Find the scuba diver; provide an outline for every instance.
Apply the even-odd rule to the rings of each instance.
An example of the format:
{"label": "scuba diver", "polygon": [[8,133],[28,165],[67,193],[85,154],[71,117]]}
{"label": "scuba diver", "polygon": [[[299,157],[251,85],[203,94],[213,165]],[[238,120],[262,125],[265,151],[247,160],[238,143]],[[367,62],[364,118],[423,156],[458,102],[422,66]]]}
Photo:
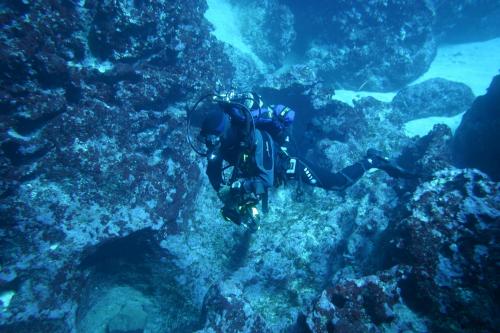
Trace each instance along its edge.
{"label": "scuba diver", "polygon": [[[380,152],[374,149],[368,149],[366,156],[357,162],[335,173],[321,168],[301,158],[293,156],[289,153],[290,131],[295,115],[293,110],[283,105],[272,105],[264,107],[261,97],[254,93],[237,94],[233,91],[219,95],[208,95],[201,98],[196,104],[188,118],[188,139],[192,148],[199,154],[208,157],[206,173],[213,188],[224,205],[220,212],[226,220],[246,227],[253,231],[257,230],[260,216],[257,206],[261,201],[263,211],[268,212],[268,189],[274,186],[278,186],[291,179],[328,190],[343,190],[355,183],[367,171],[374,168],[383,170],[393,177],[414,178],[414,175],[402,169],[393,163]],[[207,99],[217,104],[217,108],[207,113],[201,124],[201,130],[197,138],[205,147],[204,152],[194,146],[190,136],[191,118],[200,103]],[[228,168],[233,168],[228,179],[223,178]]]}

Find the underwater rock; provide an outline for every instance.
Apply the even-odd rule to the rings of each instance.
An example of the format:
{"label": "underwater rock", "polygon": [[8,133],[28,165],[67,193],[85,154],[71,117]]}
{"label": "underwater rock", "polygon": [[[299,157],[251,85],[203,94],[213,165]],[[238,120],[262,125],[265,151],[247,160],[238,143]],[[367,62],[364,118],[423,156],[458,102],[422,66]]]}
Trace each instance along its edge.
{"label": "underwater rock", "polygon": [[[220,45],[210,34],[208,25],[203,19],[205,1],[181,1],[162,4],[147,4],[141,1],[95,2],[76,3],[64,1],[53,1],[49,7],[42,1],[31,1],[28,6],[5,6],[0,17],[5,24],[0,34],[2,69],[1,74],[0,102],[7,112],[1,114],[0,151],[1,180],[0,195],[12,195],[20,182],[44,172],[46,163],[53,163],[58,154],[55,150],[63,150],[77,138],[82,141],[92,133],[98,136],[103,132],[108,136],[123,131],[119,126],[104,123],[93,116],[93,112],[104,112],[111,107],[119,107],[122,112],[113,114],[117,121],[129,129],[129,123],[123,121],[132,112],[147,110],[164,111],[182,98],[185,103],[187,93],[215,86],[216,80],[225,81],[233,70]],[[109,128],[96,130],[94,123],[99,123]],[[205,56],[199,57],[199,49],[204,49]],[[69,135],[59,135],[60,127]]]}
{"label": "underwater rock", "polygon": [[301,135],[301,142],[306,144],[307,158],[313,159],[323,166],[337,171],[351,163],[357,162],[366,152],[370,148],[375,148],[382,151],[389,156],[397,155],[404,148],[412,144],[411,140],[404,134],[392,120],[390,116],[393,111],[389,103],[385,103],[369,97],[359,99],[353,106],[337,101],[331,101],[319,110],[310,111],[310,117],[304,120],[306,127]]}
{"label": "underwater rock", "polygon": [[[179,233],[184,202],[193,200],[199,188],[200,169],[185,143],[183,115],[192,95],[202,89],[213,88],[217,79],[224,81],[232,70],[220,44],[214,40],[203,17],[205,2],[200,0],[151,4],[141,1],[108,1],[104,2],[38,1],[18,1],[2,6],[0,40],[1,45],[0,102],[5,108],[0,117],[0,209],[2,217],[0,232],[2,253],[0,289],[16,292],[9,305],[0,312],[0,328],[21,327],[15,332],[34,331],[32,325],[63,327],[59,330],[47,328],[46,332],[69,332],[81,286],[85,283],[85,275],[79,266],[86,253],[100,244],[148,228],[167,234]],[[198,56],[201,48],[205,56]]]}
{"label": "underwater rock", "polygon": [[97,327],[105,327],[105,333],[123,333],[144,332],[146,328],[149,330],[153,327],[147,327],[148,320],[154,322],[151,317],[160,315],[160,313],[151,300],[146,297],[140,292],[129,287],[116,287],[106,291],[96,287],[94,288],[104,293],[92,301],[91,307],[85,315],[81,315],[83,318],[79,320],[76,331],[83,332],[97,331]]}
{"label": "underwater rock", "polygon": [[[257,0],[255,8],[238,2],[255,16],[246,16],[244,38],[272,71],[284,64],[277,72],[263,74],[247,56],[216,40],[204,15],[207,6],[205,0],[169,1],[29,1],[13,0],[1,5],[0,58],[0,230],[0,331],[65,333],[78,330],[78,323],[94,327],[95,318],[111,308],[118,310],[103,320],[109,331],[145,331],[256,332],[287,331],[299,320],[304,331],[346,331],[381,330],[386,324],[396,331],[427,331],[419,316],[487,330],[494,327],[491,295],[497,287],[493,272],[495,223],[498,219],[497,187],[478,171],[442,171],[430,183],[405,185],[382,172],[368,173],[354,186],[339,194],[316,189],[302,191],[291,184],[270,192],[271,211],[262,218],[261,230],[252,234],[220,218],[218,197],[202,174],[206,163],[190,153],[185,138],[185,110],[200,93],[236,84],[238,89],[268,86],[282,89],[280,97],[268,101],[288,103],[301,114],[297,126],[309,127],[298,132],[308,155],[335,172],[362,157],[370,146],[392,154],[407,144],[413,145],[400,160],[427,176],[449,166],[449,128],[440,125],[419,141],[408,139],[391,119],[392,105],[368,97],[351,106],[331,100],[332,86],[343,84],[356,88],[389,89],[408,82],[425,69],[433,55],[432,15],[425,1],[318,1],[299,11],[292,0],[287,7],[274,0]],[[427,313],[422,299],[438,312]],[[388,12],[402,13],[394,19]],[[130,241],[140,235],[137,245]],[[435,103],[455,104],[435,99]]]}
{"label": "underwater rock", "polygon": [[329,332],[338,330],[344,332],[382,332],[388,329],[422,332],[435,331],[448,331],[454,327],[461,327],[456,332],[491,332],[498,324],[495,314],[494,292],[498,286],[495,276],[494,261],[499,254],[494,241],[499,236],[495,226],[500,217],[500,207],[497,194],[500,189],[497,183],[492,182],[482,173],[472,170],[463,171],[450,168],[436,173],[434,179],[419,186],[406,204],[404,199],[400,204],[408,208],[397,207],[388,216],[389,225],[381,233],[365,234],[364,242],[369,242],[371,237],[377,239],[369,251],[364,253],[364,258],[351,261],[353,266],[337,271],[330,285],[317,298],[311,310],[307,314],[307,325],[312,332]]}
{"label": "underwater rock", "polygon": [[263,61],[270,71],[273,69],[281,67],[285,59],[289,54],[295,38],[294,21],[294,17],[289,8],[275,0],[259,0],[251,2],[241,1],[242,2],[232,1],[235,4],[243,39],[251,48],[254,53]]}
{"label": "underwater rock", "polygon": [[[179,33],[184,27],[180,24],[183,19],[187,26],[196,9],[192,7],[191,11],[182,11],[187,6],[207,6],[203,2],[193,1],[187,2],[184,8],[179,2],[161,3],[148,3],[140,1],[129,2],[125,1],[86,1],[83,8],[91,18],[90,29],[88,33],[89,49],[93,56],[101,60],[106,60],[128,62],[146,58],[164,51],[168,50],[170,55],[166,59],[170,64],[176,62],[177,54],[185,48],[185,43]],[[203,7],[199,11],[203,12]]]}
{"label": "underwater rock", "polygon": [[337,332],[380,332],[380,325],[394,322],[403,318],[396,318],[393,308],[395,304],[401,303],[401,297],[398,288],[398,281],[406,274],[405,267],[394,267],[393,269],[373,275],[357,278],[342,278],[333,285],[324,290],[321,295],[315,302],[311,311],[307,317],[307,324],[310,331],[316,333]]}
{"label": "underwater rock", "polygon": [[439,124],[434,126],[431,132],[419,139],[412,145],[410,145],[403,150],[397,160],[399,165],[419,175],[425,179],[431,178],[434,172],[451,167],[452,163],[451,149],[452,135],[450,128],[447,125]]}
{"label": "underwater rock", "polygon": [[244,299],[241,294],[242,292],[236,285],[214,285],[207,293],[203,306],[203,316],[205,319],[205,325],[203,330],[197,331],[198,333],[221,332],[230,332],[253,333],[261,332],[266,333],[273,332],[267,328],[265,323],[259,314],[255,313],[251,307]]}
{"label": "underwater rock", "polygon": [[434,179],[419,186],[408,204],[408,216],[399,221],[392,221],[387,229],[382,235],[378,249],[374,254],[382,260],[380,268],[401,265],[411,266],[410,273],[398,282],[404,302],[414,311],[431,319],[431,331],[445,331],[452,327],[461,327],[461,332],[489,332],[499,325],[495,312],[496,307],[494,297],[498,284],[494,266],[494,262],[499,254],[495,242],[499,235],[496,226],[500,218],[500,205],[498,200],[499,186],[480,171],[470,170],[445,169],[436,173]]}
{"label": "underwater rock", "polygon": [[496,181],[500,181],[500,145],[497,144],[500,140],[500,75],[494,76],[494,78],[486,94],[477,98],[469,110],[465,113],[453,139],[453,154],[454,162],[460,167],[469,167],[477,168],[486,173]]}
{"label": "underwater rock", "polygon": [[[387,2],[347,1],[327,1],[306,5],[307,11],[302,6],[291,7],[296,19],[297,41],[303,41],[306,51],[303,55],[307,60],[308,65],[314,68],[320,78],[343,88],[376,90],[380,91],[396,89],[415,79],[427,69],[435,55],[436,49],[432,31],[434,12],[427,2],[402,0]],[[392,14],[398,12],[397,16]]]}
{"label": "underwater rock", "polygon": [[500,36],[500,26],[496,23],[500,21],[500,6],[497,0],[470,1],[466,0],[433,0],[436,14],[435,31],[438,40],[447,43],[461,43],[480,40],[485,40],[495,38]]}
{"label": "underwater rock", "polygon": [[474,95],[469,87],[465,84],[438,78],[425,81],[421,83],[409,86],[399,91],[391,103],[393,110],[391,114],[391,120],[399,124],[415,119],[435,116],[450,117],[466,111],[471,106],[474,99]]}

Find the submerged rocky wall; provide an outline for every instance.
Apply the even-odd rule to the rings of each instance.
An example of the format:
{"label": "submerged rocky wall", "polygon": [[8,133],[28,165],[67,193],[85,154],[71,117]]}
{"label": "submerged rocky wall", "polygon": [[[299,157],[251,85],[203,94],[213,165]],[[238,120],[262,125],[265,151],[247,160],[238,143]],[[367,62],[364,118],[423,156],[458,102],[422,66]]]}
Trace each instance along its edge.
{"label": "submerged rocky wall", "polygon": [[58,327],[60,332],[68,332],[75,324],[75,313],[88,272],[79,265],[99,245],[146,228],[171,234],[179,233],[182,228],[180,210],[192,209],[184,204],[193,200],[199,188],[200,169],[186,142],[184,134],[186,103],[203,90],[214,89],[217,80],[224,81],[231,77],[233,70],[222,50],[223,46],[211,37],[209,27],[203,16],[206,6],[204,1],[32,1],[9,1],[1,4],[0,70],[0,141],[1,255],[0,294],[14,295],[12,299],[2,298],[1,330],[28,331],[36,324]]}

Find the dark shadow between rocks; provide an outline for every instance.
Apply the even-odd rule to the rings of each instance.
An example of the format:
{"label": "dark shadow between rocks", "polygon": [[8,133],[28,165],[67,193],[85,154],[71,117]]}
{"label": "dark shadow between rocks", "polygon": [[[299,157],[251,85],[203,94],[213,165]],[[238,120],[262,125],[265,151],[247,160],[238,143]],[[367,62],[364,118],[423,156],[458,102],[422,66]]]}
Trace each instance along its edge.
{"label": "dark shadow between rocks", "polygon": [[302,313],[300,313],[297,317],[297,319],[294,325],[287,329],[286,333],[313,333],[310,329],[307,324],[307,316]]}
{"label": "dark shadow between rocks", "polygon": [[62,111],[53,112],[44,114],[36,118],[18,117],[13,127],[17,133],[22,134],[20,135],[26,136],[30,135],[42,128],[58,116],[64,112]]}
{"label": "dark shadow between rocks", "polygon": [[238,237],[239,241],[235,243],[235,245],[232,249],[230,259],[228,263],[228,267],[232,272],[243,266],[249,250],[252,233],[249,229],[245,229],[244,233]]}
{"label": "dark shadow between rocks", "polygon": [[7,157],[14,166],[19,166],[31,163],[41,158],[47,154],[53,147],[51,146],[47,146],[36,149],[32,151],[25,151],[24,147],[19,143],[15,141],[6,141],[1,144],[1,148],[4,152]]}
{"label": "dark shadow between rocks", "polygon": [[91,327],[106,327],[106,332],[141,332],[145,331],[154,332],[189,332],[198,329],[200,311],[191,302],[189,293],[177,280],[184,273],[175,266],[170,256],[159,245],[154,231],[150,229],[145,229],[133,233],[125,237],[111,240],[95,248],[85,256],[81,263],[80,268],[88,274],[78,302],[77,323],[77,332],[86,332]]}
{"label": "dark shadow between rocks", "polygon": [[406,305],[416,312],[423,314],[433,314],[433,309],[429,307],[434,303],[429,299],[419,292],[420,290],[418,279],[414,274],[410,274],[406,279],[402,279],[398,284],[398,286],[401,290],[401,295]]}
{"label": "dark shadow between rocks", "polygon": [[122,238],[110,240],[96,247],[93,252],[85,256],[81,263],[80,268],[85,269],[92,268],[103,273],[113,273],[113,269],[118,269],[117,265],[120,263],[135,265],[139,265],[146,262],[148,258],[154,255],[156,250],[152,247],[157,245],[152,243],[154,239],[152,230],[146,229],[135,232]]}

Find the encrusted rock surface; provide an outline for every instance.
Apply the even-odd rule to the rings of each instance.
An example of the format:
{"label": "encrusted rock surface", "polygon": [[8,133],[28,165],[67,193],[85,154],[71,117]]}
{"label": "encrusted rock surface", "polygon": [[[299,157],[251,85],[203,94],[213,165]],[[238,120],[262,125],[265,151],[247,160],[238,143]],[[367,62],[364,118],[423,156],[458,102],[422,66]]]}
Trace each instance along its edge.
{"label": "encrusted rock surface", "polygon": [[238,7],[241,27],[244,40],[248,43],[259,58],[268,66],[268,70],[274,70],[282,66],[286,57],[291,51],[292,45],[295,40],[294,17],[288,6],[280,5],[278,1],[260,0],[249,2],[240,2]]}
{"label": "encrusted rock surface", "polygon": [[1,237],[2,258],[0,292],[15,291],[13,300],[0,314],[0,326],[16,331],[37,321],[45,325],[63,326],[62,331],[69,331],[73,326],[80,288],[86,283],[86,273],[78,268],[89,252],[101,243],[126,236],[146,227],[174,234],[179,232],[184,200],[192,201],[200,185],[197,181],[200,171],[185,142],[183,117],[187,101],[201,90],[215,87],[216,78],[223,80],[233,73],[222,47],[209,33],[209,26],[202,16],[207,5],[202,1],[170,1],[151,4],[140,1],[73,2],[65,1],[13,1],[1,6],[2,31],[0,35],[2,67],[0,92],[2,106],[0,143]]}
{"label": "encrusted rock surface", "polygon": [[457,115],[468,110],[474,100],[474,95],[469,87],[465,84],[437,78],[425,81],[421,83],[409,86],[399,91],[390,104],[397,111],[391,114],[394,121],[398,123],[403,123],[415,119],[429,117],[448,117]]}
{"label": "encrusted rock surface", "polygon": [[[363,87],[370,90],[391,90],[413,80],[426,70],[434,57],[436,47],[432,32],[434,13],[428,2],[398,0],[389,2],[361,1],[323,1],[309,4],[309,10],[296,13],[299,21],[297,29],[299,39],[301,32],[312,39],[305,55],[309,66],[313,67],[323,81],[335,82],[337,87],[356,89]],[[393,15],[397,11],[397,16]]]}
{"label": "encrusted rock surface", "polygon": [[498,324],[498,319],[491,315],[495,310],[495,291],[499,287],[492,261],[499,256],[496,240],[499,235],[496,226],[500,218],[499,185],[478,171],[448,169],[436,173],[435,179],[420,186],[415,192],[408,205],[409,216],[398,223],[389,226],[382,237],[385,245],[382,254],[385,267],[397,263],[411,265],[412,271],[400,284],[403,299],[410,308],[429,317],[431,330],[442,331],[449,331],[491,332]]}
{"label": "encrusted rock surface", "polygon": [[259,314],[254,312],[249,304],[245,300],[238,286],[225,286],[213,285],[207,293],[203,307],[203,316],[206,321],[204,329],[196,332],[202,333],[203,332],[256,332],[270,333],[272,331],[266,327],[266,323]]}
{"label": "encrusted rock surface", "polygon": [[[495,310],[495,291],[498,287],[493,261],[499,254],[495,244],[499,233],[495,226],[500,217],[499,184],[491,181],[481,172],[467,170],[447,169],[436,173],[434,179],[419,186],[407,204],[408,216],[400,220],[390,219],[387,228],[378,236],[379,240],[367,255],[377,273],[358,278],[345,278],[353,272],[338,273],[331,286],[323,291],[308,315],[307,323],[312,332],[327,332],[338,329],[343,332],[380,332],[398,328],[414,331],[491,332],[499,323],[493,314]],[[415,314],[409,319],[410,308]]]}
{"label": "encrusted rock surface", "polygon": [[398,281],[405,276],[407,268],[395,266],[392,270],[356,279],[352,278],[342,278],[330,287],[324,290],[314,305],[307,318],[307,324],[311,332],[329,332],[333,331],[348,332],[378,332],[383,331],[379,327],[384,324],[387,330],[390,326],[409,329],[416,328],[417,323],[411,318],[403,318],[397,317],[404,308],[398,286]]}

